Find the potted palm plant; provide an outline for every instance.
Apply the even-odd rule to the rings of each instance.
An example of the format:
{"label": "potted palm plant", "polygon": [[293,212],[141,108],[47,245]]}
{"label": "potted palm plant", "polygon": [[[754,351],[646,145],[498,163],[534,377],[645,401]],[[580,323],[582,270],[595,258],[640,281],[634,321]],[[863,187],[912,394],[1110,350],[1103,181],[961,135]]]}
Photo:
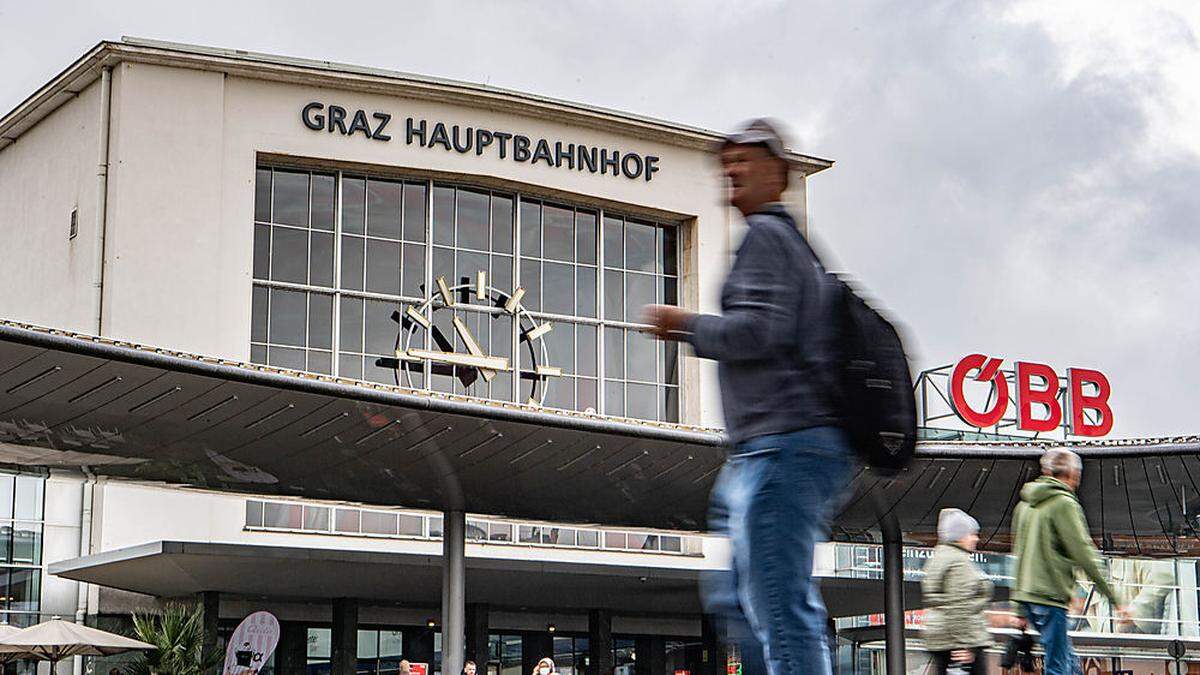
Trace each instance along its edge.
{"label": "potted palm plant", "polygon": [[223,655],[218,650],[204,650],[203,616],[202,607],[169,602],[160,612],[134,612],[133,619],[135,632],[138,638],[155,646],[155,650],[138,656],[137,660],[123,668],[126,675],[209,675],[220,665]]}

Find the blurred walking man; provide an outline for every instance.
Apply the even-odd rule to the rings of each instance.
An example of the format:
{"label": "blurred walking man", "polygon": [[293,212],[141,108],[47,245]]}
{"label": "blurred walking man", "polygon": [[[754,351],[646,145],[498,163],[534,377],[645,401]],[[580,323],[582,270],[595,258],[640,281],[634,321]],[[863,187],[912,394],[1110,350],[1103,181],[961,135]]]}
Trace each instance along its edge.
{"label": "blurred walking man", "polygon": [[[1067,632],[1067,612],[1075,586],[1075,568],[1082,570],[1098,591],[1116,607],[1120,605],[1101,568],[1098,553],[1092,542],[1082,509],[1075,492],[1079,488],[1083,463],[1078,455],[1066,449],[1050,449],[1040,459],[1042,476],[1023,486],[1020,502],[1013,515],[1015,578],[1011,596],[1038,633],[1044,650],[1046,675],[1074,675],[1081,670]],[[1122,607],[1116,611],[1121,619],[1128,619],[1128,611]]]}
{"label": "blurred walking man", "polygon": [[825,535],[833,501],[850,476],[853,451],[824,375],[835,360],[834,329],[825,273],[780,201],[788,183],[789,169],[781,137],[767,121],[758,119],[723,141],[719,158],[729,185],[729,203],[743,214],[749,227],[721,292],[722,315],[697,315],[676,307],[649,306],[644,317],[659,338],[688,341],[698,356],[718,361],[725,422],[733,448],[713,490],[709,529],[729,534],[733,549],[733,569],[706,587],[705,608],[723,619],[726,631],[740,642],[745,675],[825,675],[831,672],[826,633],[827,620],[818,586],[812,582],[814,544]]}

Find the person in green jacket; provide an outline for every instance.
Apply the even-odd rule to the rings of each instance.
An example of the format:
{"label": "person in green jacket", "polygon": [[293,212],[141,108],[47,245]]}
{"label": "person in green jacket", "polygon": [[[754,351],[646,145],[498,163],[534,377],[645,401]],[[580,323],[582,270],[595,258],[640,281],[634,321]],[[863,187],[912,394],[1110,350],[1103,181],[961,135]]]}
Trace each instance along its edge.
{"label": "person in green jacket", "polygon": [[971,557],[978,543],[979,522],[960,509],[947,508],[940,511],[938,523],[938,546],[925,564],[922,585],[922,597],[925,610],[922,637],[925,647],[932,655],[935,672],[939,675],[955,672],[972,675],[987,672],[983,650],[992,643],[984,613],[992,598],[993,584]]}
{"label": "person in green jacket", "polygon": [[[1040,460],[1042,476],[1026,484],[1021,491],[1021,501],[1013,515],[1015,571],[1011,596],[1038,633],[1045,653],[1044,675],[1071,675],[1082,672],[1067,633],[1067,612],[1075,585],[1075,568],[1080,569],[1094,585],[1095,589],[1116,606],[1121,605],[1102,571],[1098,553],[1091,539],[1081,506],[1076,494],[1082,476],[1082,461],[1077,454],[1065,449],[1056,448],[1045,451]],[[1128,619],[1128,613],[1123,607],[1117,613],[1124,619]]]}

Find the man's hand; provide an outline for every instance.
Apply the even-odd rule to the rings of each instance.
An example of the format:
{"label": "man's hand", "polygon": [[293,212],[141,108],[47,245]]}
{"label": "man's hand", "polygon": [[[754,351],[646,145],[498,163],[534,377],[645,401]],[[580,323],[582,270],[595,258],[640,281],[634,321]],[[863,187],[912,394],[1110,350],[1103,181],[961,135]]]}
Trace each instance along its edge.
{"label": "man's hand", "polygon": [[694,314],[679,307],[664,305],[648,305],[643,309],[642,322],[652,326],[651,332],[659,339],[668,340],[682,340],[694,315]]}

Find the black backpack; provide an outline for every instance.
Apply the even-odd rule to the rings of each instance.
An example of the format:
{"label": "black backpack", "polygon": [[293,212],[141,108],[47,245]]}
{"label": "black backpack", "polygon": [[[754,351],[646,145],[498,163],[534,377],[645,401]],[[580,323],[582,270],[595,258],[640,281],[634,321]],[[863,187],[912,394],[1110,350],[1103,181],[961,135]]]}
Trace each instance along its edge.
{"label": "black backpack", "polygon": [[[830,314],[837,323],[836,360],[825,369],[853,444],[861,460],[883,475],[894,475],[909,464],[914,454],[917,436],[917,410],[910,369],[899,333],[889,321],[865,301],[839,276],[825,271]],[[793,228],[805,247],[820,260],[798,228]]]}

